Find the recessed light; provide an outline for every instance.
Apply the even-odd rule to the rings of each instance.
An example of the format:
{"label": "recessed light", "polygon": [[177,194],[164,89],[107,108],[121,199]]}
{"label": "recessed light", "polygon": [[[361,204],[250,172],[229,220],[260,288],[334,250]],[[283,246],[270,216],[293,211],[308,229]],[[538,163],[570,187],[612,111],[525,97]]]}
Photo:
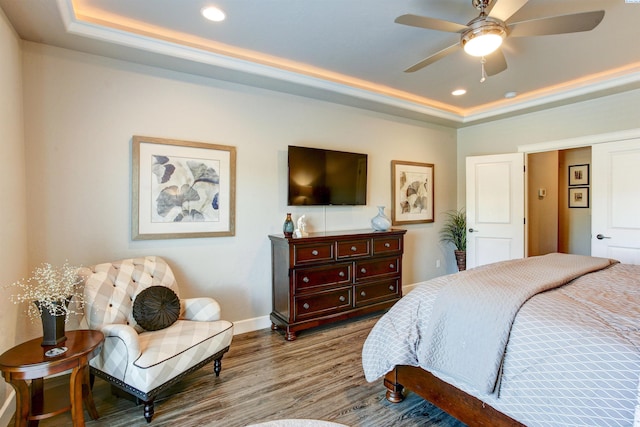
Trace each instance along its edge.
{"label": "recessed light", "polygon": [[508,98],[513,98],[517,96],[517,92],[513,91],[509,91],[504,94],[504,97],[510,99]]}
{"label": "recessed light", "polygon": [[464,89],[457,89],[450,93],[454,96],[460,96],[466,94],[466,90]]}
{"label": "recessed light", "polygon": [[207,19],[212,21],[217,22],[223,21],[226,17],[225,13],[223,11],[216,7],[210,6],[211,7],[207,7],[203,8],[201,12],[203,16]]}

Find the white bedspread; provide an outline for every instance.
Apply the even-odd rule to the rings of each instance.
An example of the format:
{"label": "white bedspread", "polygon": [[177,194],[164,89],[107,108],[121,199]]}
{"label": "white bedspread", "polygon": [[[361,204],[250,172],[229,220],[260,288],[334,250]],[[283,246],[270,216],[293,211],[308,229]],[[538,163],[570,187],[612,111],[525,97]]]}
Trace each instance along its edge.
{"label": "white bedspread", "polygon": [[490,268],[477,269],[461,272],[439,292],[431,314],[431,318],[422,343],[429,344],[419,351],[426,355],[425,363],[439,372],[459,378],[481,391],[490,393],[494,391],[512,323],[517,312],[525,301],[535,294],[560,286],[584,274],[607,267],[613,263],[610,259],[554,253],[547,255],[494,263]]}
{"label": "white bedspread", "polygon": [[564,286],[533,296],[520,309],[513,323],[497,387],[494,393],[486,393],[457,378],[434,369],[427,362],[424,349],[429,347],[426,338],[431,312],[440,290],[457,275],[444,276],[419,284],[388,311],[373,328],[363,348],[362,361],[367,380],[375,381],[398,365],[420,366],[529,426],[632,426],[638,397],[638,382],[640,371],[640,266],[617,264],[601,271],[585,275]]}

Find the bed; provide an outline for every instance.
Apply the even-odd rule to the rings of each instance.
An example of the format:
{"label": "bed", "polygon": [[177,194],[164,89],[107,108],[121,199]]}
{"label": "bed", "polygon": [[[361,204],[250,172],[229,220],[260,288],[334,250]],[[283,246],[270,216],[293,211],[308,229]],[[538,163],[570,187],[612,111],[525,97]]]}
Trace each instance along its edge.
{"label": "bed", "polygon": [[470,426],[640,426],[640,414],[636,416],[640,367],[640,266],[621,264],[614,260],[576,255],[549,254],[543,256],[501,262],[419,283],[381,318],[372,329],[363,346],[362,361],[366,379],[371,382],[384,378],[388,401],[401,402],[405,388],[416,393]]}

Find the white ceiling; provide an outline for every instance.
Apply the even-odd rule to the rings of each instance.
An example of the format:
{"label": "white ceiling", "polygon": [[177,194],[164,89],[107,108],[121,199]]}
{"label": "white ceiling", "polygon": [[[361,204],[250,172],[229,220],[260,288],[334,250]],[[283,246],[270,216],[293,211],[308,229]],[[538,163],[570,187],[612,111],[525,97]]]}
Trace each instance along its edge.
{"label": "white ceiling", "polygon": [[[428,56],[455,43],[460,35],[395,24],[394,18],[409,13],[465,24],[479,14],[469,0],[48,0],[0,0],[0,6],[20,36],[26,40],[298,94],[458,127],[515,114],[640,87],[640,3],[627,3],[623,0],[530,0],[508,22],[595,10],[605,10],[604,20],[593,31],[571,34],[506,39],[503,48],[509,69],[480,83],[481,68],[479,59],[468,56],[461,50],[417,72],[405,73],[405,69]],[[203,20],[200,11],[206,5],[216,5],[227,13],[227,19],[220,24]],[[456,88],[466,88],[467,95],[455,97],[450,93]],[[511,91],[519,93],[515,98],[505,99],[504,94]]]}

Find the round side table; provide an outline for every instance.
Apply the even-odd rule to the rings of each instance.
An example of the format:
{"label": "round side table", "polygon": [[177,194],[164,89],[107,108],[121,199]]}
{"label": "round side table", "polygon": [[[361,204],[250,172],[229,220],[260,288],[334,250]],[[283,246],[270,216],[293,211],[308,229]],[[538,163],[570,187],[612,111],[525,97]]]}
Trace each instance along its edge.
{"label": "round side table", "polygon": [[[70,410],[74,426],[84,426],[83,401],[92,419],[97,419],[99,416],[94,403],[89,382],[89,361],[101,351],[104,336],[101,332],[92,330],[66,331],[66,340],[55,346],[41,346],[42,338],[34,339],[11,348],[0,356],[0,368],[6,381],[10,383],[16,391],[16,406],[15,427],[27,426],[30,422],[48,418]],[[45,402],[44,377],[60,373],[72,369],[69,386],[69,393],[49,392]],[[63,347],[67,349],[64,353],[53,356],[44,355],[47,351]],[[26,381],[31,379],[31,390]]]}

